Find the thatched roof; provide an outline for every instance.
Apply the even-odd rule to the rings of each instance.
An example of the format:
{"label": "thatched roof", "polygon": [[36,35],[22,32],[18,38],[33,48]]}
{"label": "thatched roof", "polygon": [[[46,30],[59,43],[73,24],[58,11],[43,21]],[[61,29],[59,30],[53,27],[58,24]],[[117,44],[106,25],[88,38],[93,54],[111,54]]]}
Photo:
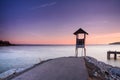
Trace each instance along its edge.
{"label": "thatched roof", "polygon": [[88,33],[81,28],[79,29],[75,32],[73,33],[74,35],[81,34],[87,34],[88,36]]}

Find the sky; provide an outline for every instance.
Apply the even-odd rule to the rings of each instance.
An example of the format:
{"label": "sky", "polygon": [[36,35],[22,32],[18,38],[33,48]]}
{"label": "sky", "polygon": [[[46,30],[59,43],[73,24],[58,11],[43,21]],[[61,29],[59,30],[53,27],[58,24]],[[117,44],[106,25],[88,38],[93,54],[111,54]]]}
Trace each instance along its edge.
{"label": "sky", "polygon": [[20,44],[75,44],[75,35],[73,35],[74,32],[80,28],[84,29],[85,31],[89,33],[89,35],[87,35],[86,43],[89,44],[108,44],[108,43],[120,41],[120,0],[0,0],[0,40],[7,40],[11,42],[11,43]]}

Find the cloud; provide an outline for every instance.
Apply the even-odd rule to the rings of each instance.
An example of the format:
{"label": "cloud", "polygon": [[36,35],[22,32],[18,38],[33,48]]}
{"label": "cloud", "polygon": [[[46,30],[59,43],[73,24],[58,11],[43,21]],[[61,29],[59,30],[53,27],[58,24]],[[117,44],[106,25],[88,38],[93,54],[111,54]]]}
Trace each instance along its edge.
{"label": "cloud", "polygon": [[32,10],[42,8],[52,6],[56,4],[56,2],[52,2],[50,3],[42,4],[42,5],[31,8]]}
{"label": "cloud", "polygon": [[56,4],[56,2],[51,2],[53,3],[49,3],[41,5],[40,7],[45,7],[52,6]]}

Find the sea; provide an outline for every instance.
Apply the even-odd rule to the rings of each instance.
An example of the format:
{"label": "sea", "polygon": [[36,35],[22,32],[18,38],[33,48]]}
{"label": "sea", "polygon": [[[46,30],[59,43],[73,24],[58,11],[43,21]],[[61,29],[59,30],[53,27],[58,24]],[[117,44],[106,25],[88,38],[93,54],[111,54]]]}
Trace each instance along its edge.
{"label": "sea", "polygon": [[[0,47],[0,74],[1,74],[12,71],[13,70],[20,69],[24,70],[26,68],[34,65],[40,63],[40,62],[45,60],[57,58],[62,57],[66,57],[75,56],[75,45],[41,45],[37,46],[33,45],[35,46],[8,46]],[[86,45],[86,55],[92,57],[96,58],[97,60],[102,61],[105,63],[110,64],[110,65],[120,67],[120,55],[118,55],[117,60],[115,60],[113,59],[113,55],[111,55],[111,59],[109,60],[107,60],[107,51],[120,51],[120,45]],[[78,53],[79,51],[79,56],[83,56],[83,50],[79,48]]]}

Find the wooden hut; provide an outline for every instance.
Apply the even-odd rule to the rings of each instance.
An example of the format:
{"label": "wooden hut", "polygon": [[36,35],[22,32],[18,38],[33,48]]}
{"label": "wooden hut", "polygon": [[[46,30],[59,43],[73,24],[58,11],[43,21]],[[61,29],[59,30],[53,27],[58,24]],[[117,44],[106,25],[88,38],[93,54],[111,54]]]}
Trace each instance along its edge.
{"label": "wooden hut", "polygon": [[86,35],[88,35],[88,33],[81,28],[79,29],[75,32],[72,34],[76,35],[76,45],[75,52],[75,56],[78,57],[78,48],[82,48],[84,51],[84,56],[86,56],[86,50],[85,45]]}

